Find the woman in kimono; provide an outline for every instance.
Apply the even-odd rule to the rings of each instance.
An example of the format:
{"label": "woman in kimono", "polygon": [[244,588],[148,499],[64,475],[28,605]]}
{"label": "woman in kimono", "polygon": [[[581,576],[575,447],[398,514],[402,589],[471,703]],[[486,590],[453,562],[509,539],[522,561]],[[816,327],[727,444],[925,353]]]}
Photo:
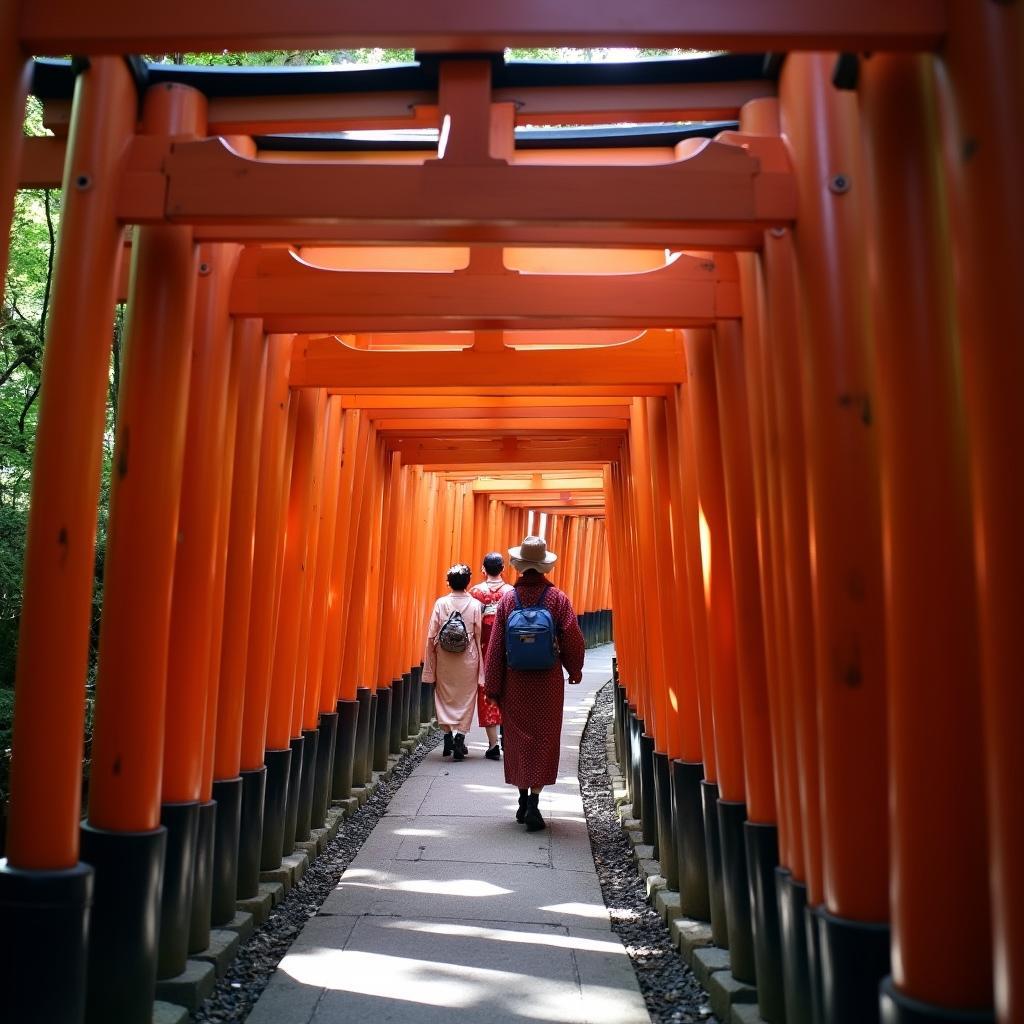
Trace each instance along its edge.
{"label": "woman in kimono", "polygon": [[[545,579],[558,557],[547,550],[545,539],[528,535],[520,546],[509,549],[512,565],[520,574],[513,591],[502,598],[496,612],[486,657],[485,692],[501,709],[505,740],[505,779],[520,790],[516,821],[526,824],[528,832],[546,828],[539,806],[539,796],[544,786],[557,782],[564,697],[563,667],[572,685],[581,682],[585,650],[585,642],[569,598]],[[506,625],[516,606],[545,608],[552,615],[559,655],[550,667],[541,669],[512,669],[506,660]]]}
{"label": "woman in kimono", "polygon": [[458,563],[447,571],[447,581],[452,592],[436,600],[429,622],[424,654],[423,683],[435,682],[435,704],[438,723],[444,731],[443,757],[453,756],[454,761],[462,761],[467,753],[465,736],[471,726],[478,688],[482,681],[483,663],[480,644],[482,617],[482,606],[465,591],[472,576],[468,565]]}
{"label": "woman in kimono", "polygon": [[[503,556],[498,552],[490,552],[482,559],[486,580],[472,588],[469,593],[482,604],[483,620],[481,638],[481,648],[485,662],[488,643],[498,605],[502,597],[514,589],[501,576],[505,566]],[[501,753],[498,738],[498,730],[502,722],[500,710],[486,695],[481,683],[478,694],[477,708],[479,725],[485,728],[488,739],[488,749],[484,757],[499,761]]]}

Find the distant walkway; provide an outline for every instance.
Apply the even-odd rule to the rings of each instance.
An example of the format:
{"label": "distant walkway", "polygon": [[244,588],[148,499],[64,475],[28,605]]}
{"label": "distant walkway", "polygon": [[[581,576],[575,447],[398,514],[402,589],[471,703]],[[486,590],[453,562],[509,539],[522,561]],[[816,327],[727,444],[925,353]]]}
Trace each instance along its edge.
{"label": "distant walkway", "polygon": [[611,645],[589,651],[582,685],[566,688],[559,784],[543,791],[541,807],[550,828],[532,835],[514,821],[517,791],[504,784],[502,765],[484,759],[485,737],[478,727],[470,735],[470,758],[458,765],[442,759],[438,746],[407,780],[335,890],[293,944],[249,1018],[249,1024],[372,1024],[543,1021],[585,1024],[647,1024],[649,1018],[620,938],[612,933],[594,868],[576,775],[579,743],[586,720],[588,698],[610,678]]}

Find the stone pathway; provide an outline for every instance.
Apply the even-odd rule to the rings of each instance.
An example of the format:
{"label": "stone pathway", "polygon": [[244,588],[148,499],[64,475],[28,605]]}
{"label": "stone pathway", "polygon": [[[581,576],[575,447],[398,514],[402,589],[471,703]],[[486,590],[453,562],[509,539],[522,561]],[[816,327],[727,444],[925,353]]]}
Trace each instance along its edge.
{"label": "stone pathway", "polygon": [[336,1024],[365,1021],[369,1024],[452,1024],[456,1019],[491,1024],[524,1021],[565,1022],[569,1024],[646,1024],[650,1021],[629,960],[618,937],[612,933],[594,867],[577,779],[578,747],[592,694],[610,678],[611,645],[588,651],[583,684],[566,688],[559,783],[544,790],[540,806],[550,828],[532,835],[514,821],[518,792],[504,783],[502,764],[485,760],[486,738],[479,727],[469,734],[470,757],[458,765],[442,759],[438,746],[407,780],[317,916],[311,919],[286,955],[249,1018],[249,1024]]}

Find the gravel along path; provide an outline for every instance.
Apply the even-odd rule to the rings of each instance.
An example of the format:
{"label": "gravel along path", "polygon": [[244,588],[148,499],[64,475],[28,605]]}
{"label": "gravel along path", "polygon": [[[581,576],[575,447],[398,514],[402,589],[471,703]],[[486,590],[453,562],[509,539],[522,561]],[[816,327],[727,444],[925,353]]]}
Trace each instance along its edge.
{"label": "gravel along path", "polygon": [[715,1022],[708,997],[680,956],[661,917],[647,902],[645,888],[638,874],[630,845],[618,819],[607,769],[606,740],[613,716],[613,685],[610,681],[596,695],[580,746],[579,778],[592,849],[605,904],[609,910],[613,929],[620,937],[631,960],[653,1024],[683,1024]]}
{"label": "gravel along path", "polygon": [[197,1024],[225,1024],[245,1021],[278,964],[307,921],[315,915],[386,810],[388,804],[403,782],[440,741],[441,731],[435,728],[396,764],[389,779],[380,781],[374,793],[354,815],[343,822],[336,837],[308,869],[300,884],[294,886],[243,946],[223,977],[219,979],[215,991],[190,1018]]}

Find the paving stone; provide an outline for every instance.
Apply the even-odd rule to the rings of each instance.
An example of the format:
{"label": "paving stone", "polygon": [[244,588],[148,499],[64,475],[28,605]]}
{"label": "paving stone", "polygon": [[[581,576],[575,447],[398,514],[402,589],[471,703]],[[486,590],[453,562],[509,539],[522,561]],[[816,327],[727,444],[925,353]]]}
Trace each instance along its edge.
{"label": "paving stone", "polygon": [[685,961],[690,964],[695,950],[712,945],[711,929],[709,924],[684,917],[677,917],[669,921],[670,932]]}
{"label": "paving stone", "polygon": [[284,888],[285,892],[289,891],[292,886],[294,879],[294,874],[292,866],[286,862],[287,858],[282,861],[282,865],[275,869],[267,871],[261,871],[259,877],[260,883],[274,883],[281,884]]}
{"label": "paving stone", "polygon": [[715,946],[696,949],[692,957],[691,966],[694,974],[706,989],[713,973],[730,970],[729,951]]}
{"label": "paving stone", "polygon": [[276,906],[284,897],[286,893],[283,886],[278,883],[265,883],[261,882],[259,887],[261,892],[265,891],[269,893],[272,901],[272,906]]}
{"label": "paving stone", "polygon": [[222,976],[234,958],[241,944],[240,936],[236,932],[225,929],[213,929],[210,933],[209,945],[206,950],[196,953],[190,954],[190,958],[212,964],[218,976]]}
{"label": "paving stone", "polygon": [[655,892],[654,904],[655,908],[659,913],[666,924],[675,917],[679,917],[681,904],[679,893],[665,887]]}
{"label": "paving stone", "polygon": [[310,862],[315,861],[319,853],[319,846],[316,840],[312,838],[309,840],[295,842],[295,850],[301,852],[307,857]]}
{"label": "paving stone", "polygon": [[154,1004],[152,1019],[152,1024],[188,1024],[190,1014],[185,1007],[157,1000]]}
{"label": "paving stone", "polygon": [[310,862],[308,856],[303,852],[294,852],[283,859],[283,866],[288,866],[292,874],[292,884],[298,884],[305,874],[308,869]]}
{"label": "paving stone", "polygon": [[326,829],[328,836],[328,842],[332,841],[337,835],[344,820],[345,816],[341,809],[332,808],[328,811],[326,823]]}
{"label": "paving stone", "polygon": [[249,914],[256,925],[262,924],[267,918],[274,904],[272,892],[262,890],[264,882],[260,884],[260,890],[256,896],[237,901],[236,905],[240,911]]}
{"label": "paving stone", "polygon": [[638,832],[629,833],[630,842],[633,846],[633,852],[634,858],[638,865],[643,861],[649,860],[653,860],[654,849],[653,845],[644,843],[642,835]]}
{"label": "paving stone", "polygon": [[310,840],[316,843],[317,851],[318,854],[323,853],[329,840],[328,831],[326,828],[311,829]]}
{"label": "paving stone", "polygon": [[239,909],[230,922],[217,925],[217,928],[232,931],[238,934],[240,941],[244,943],[254,931],[256,922],[252,913]]}
{"label": "paving stone", "polygon": [[655,860],[645,860],[640,862],[639,868],[641,877],[644,881],[646,894],[649,902],[653,905],[656,894],[667,885],[666,881],[660,873],[660,863]]}
{"label": "paving stone", "polygon": [[707,985],[713,1012],[723,1021],[729,1020],[731,1008],[734,1004],[756,1004],[757,994],[755,987],[737,980],[728,970],[714,972]]}
{"label": "paving stone", "polygon": [[185,971],[175,977],[157,980],[155,990],[157,998],[163,1001],[194,1010],[213,992],[216,981],[216,974],[213,964],[203,961],[189,959]]}
{"label": "paving stone", "polygon": [[350,817],[359,807],[358,797],[352,796],[344,799],[334,799],[333,804],[334,808],[340,811],[344,818]]}
{"label": "paving stone", "polygon": [[729,1020],[729,1024],[766,1024],[760,1014],[758,1004],[742,1003],[734,1003],[731,1007]]}

